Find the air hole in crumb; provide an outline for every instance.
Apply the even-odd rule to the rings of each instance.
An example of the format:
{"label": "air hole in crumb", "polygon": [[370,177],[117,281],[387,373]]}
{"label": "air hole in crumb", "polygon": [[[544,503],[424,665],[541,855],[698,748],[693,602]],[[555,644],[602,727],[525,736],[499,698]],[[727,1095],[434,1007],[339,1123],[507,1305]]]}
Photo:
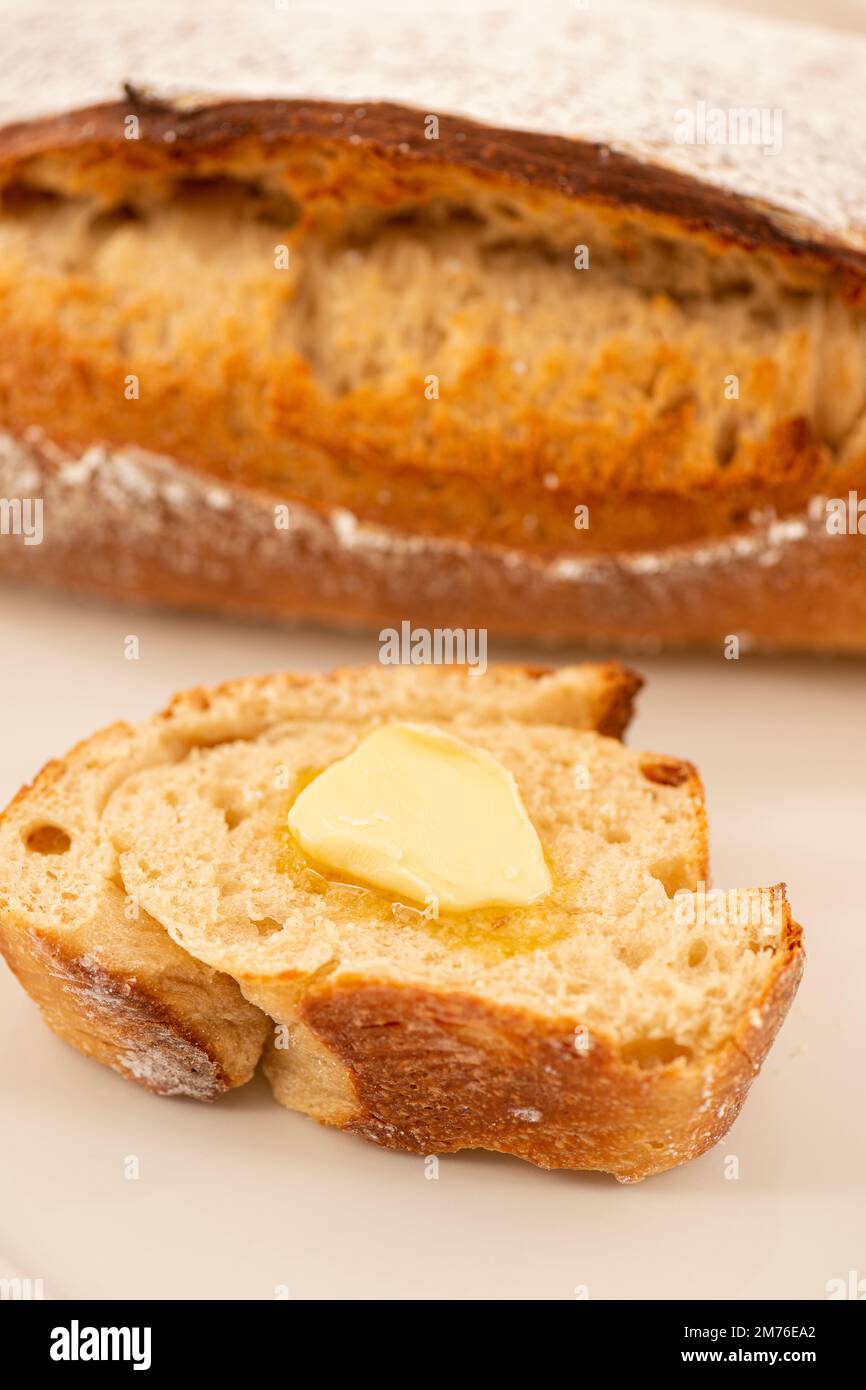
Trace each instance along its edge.
{"label": "air hole in crumb", "polygon": [[4,189],[3,202],[4,214],[26,215],[46,209],[56,208],[64,202],[63,194],[21,184],[14,184]]}
{"label": "air hole in crumb", "polygon": [[70,849],[71,839],[67,832],[58,826],[51,824],[43,824],[32,829],[27,835],[25,841],[26,847],[30,850],[45,855],[57,855],[66,853]]}
{"label": "air hole in crumb", "polygon": [[757,304],[749,309],[749,314],[752,321],[773,331],[778,331],[779,327],[779,322],[778,313],[773,306],[762,304]]}
{"label": "air hole in crumb", "polygon": [[631,837],[629,832],[621,828],[608,828],[604,833],[604,838],[607,843],[612,844],[620,844],[629,842]]}
{"label": "air hole in crumb", "polygon": [[92,219],[90,225],[91,232],[100,239],[105,238],[129,224],[145,220],[144,215],[141,210],[127,204],[120,204],[114,208],[97,213]]}
{"label": "air hole in crumb", "polygon": [[630,969],[635,970],[639,968],[651,953],[651,947],[636,940],[632,940],[625,946],[618,950],[618,958]]}
{"label": "air hole in crumb", "polygon": [[236,828],[247,816],[248,812],[232,807],[224,809],[224,817],[226,825],[230,831]]}
{"label": "air hole in crumb", "polygon": [[283,924],[270,917],[265,917],[251,923],[257,933],[261,937],[268,937],[282,930]]}
{"label": "air hole in crumb", "polygon": [[659,1038],[642,1038],[625,1045],[621,1050],[622,1060],[643,1069],[649,1069],[659,1066],[665,1066],[681,1058],[688,1060],[692,1057],[692,1049],[678,1044],[672,1037],[661,1037]]}
{"label": "air hole in crumb", "polygon": [[723,468],[729,466],[737,450],[739,434],[739,423],[734,416],[729,415],[722,418],[717,431],[715,443],[715,454],[718,465]]}
{"label": "air hole in crumb", "polygon": [[648,758],[640,760],[640,773],[651,782],[668,786],[680,786],[688,780],[691,774],[692,770],[689,764],[675,759],[657,758]]}
{"label": "air hole in crumb", "polygon": [[666,1146],[663,1141],[649,1141],[649,1148],[656,1151],[664,1149]]}
{"label": "air hole in crumb", "polygon": [[298,222],[301,212],[300,204],[284,190],[264,185],[254,181],[220,176],[198,177],[179,179],[174,185],[173,196],[175,203],[183,208],[214,216],[227,213],[252,214],[257,222],[277,225],[287,230]]}
{"label": "air hole in crumb", "polygon": [[662,420],[681,413],[694,404],[695,398],[693,392],[684,389],[674,392],[668,400],[663,401],[658,412],[658,418]]}
{"label": "air hole in crumb", "polygon": [[693,968],[699,966],[706,958],[708,951],[707,943],[702,939],[698,939],[691,944],[688,956],[688,965]]}
{"label": "air hole in crumb", "polygon": [[679,890],[689,890],[692,886],[692,871],[688,862],[681,859],[664,859],[655,861],[648,866],[648,871],[651,876],[657,879],[664,889],[667,896],[672,898]]}

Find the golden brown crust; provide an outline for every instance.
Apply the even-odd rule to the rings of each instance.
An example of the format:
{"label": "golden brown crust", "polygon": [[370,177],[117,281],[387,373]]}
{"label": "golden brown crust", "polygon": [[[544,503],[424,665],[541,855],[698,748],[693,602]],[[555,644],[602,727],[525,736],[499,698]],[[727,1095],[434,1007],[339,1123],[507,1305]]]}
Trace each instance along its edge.
{"label": "golden brown crust", "polygon": [[610,662],[604,668],[604,695],[594,724],[600,734],[621,738],[632,719],[634,700],[644,683],[643,678],[635,672],[615,662]]}
{"label": "golden brown crust", "polygon": [[102,966],[93,956],[67,953],[59,942],[29,928],[27,924],[5,913],[0,920],[0,952],[28,994],[38,1005],[51,1030],[82,1053],[106,1065],[150,1091],[162,1095],[182,1095],[208,1101],[249,1078],[227,1071],[217,1049],[174,1014],[163,1001],[134,978]]}
{"label": "golden brown crust", "polygon": [[[579,708],[567,701],[556,710],[544,708],[544,721],[589,729],[609,737],[621,739],[633,716],[635,698],[644,685],[643,676],[616,661],[582,663],[580,669],[591,675],[594,688],[581,688]],[[356,691],[361,695],[370,678],[368,667],[339,667],[325,673],[282,673],[276,677],[271,674],[230,679],[212,687],[196,687],[178,693],[155,718],[169,720],[179,710],[193,704],[204,710],[209,709],[218,697],[233,699],[240,695],[247,697],[251,689],[265,691],[273,686],[275,680],[295,689],[320,691],[330,687],[336,692]],[[539,682],[555,674],[556,667],[536,664],[497,662],[492,673],[495,681],[515,679]],[[426,673],[429,679],[444,686],[452,685],[461,698],[466,696],[467,683],[475,679],[468,666],[429,666]],[[696,769],[688,765],[701,806],[703,794]],[[542,717],[539,711],[534,717],[539,721]]]}
{"label": "golden brown crust", "polygon": [[545,565],[524,555],[491,547],[424,542],[392,528],[366,528],[344,513],[324,518],[297,504],[291,531],[275,532],[273,507],[281,500],[235,484],[222,484],[216,496],[207,480],[170,462],[92,450],[86,458],[53,454],[49,443],[30,437],[0,451],[0,496],[35,495],[44,499],[47,531],[41,545],[28,546],[12,535],[0,547],[0,574],[98,597],[283,620],[310,619],[338,627],[375,629],[409,620],[420,627],[476,627],[536,641],[616,645],[622,650],[699,645],[721,650],[730,634],[762,650],[866,651],[866,548],[860,535],[829,535],[820,517],[758,521],[728,541],[583,560],[564,556]]}
{"label": "golden brown crust", "polygon": [[344,1127],[388,1147],[427,1155],[480,1147],[514,1154],[545,1168],[603,1169],[623,1181],[636,1181],[700,1155],[721,1139],[736,1117],[794,996],[804,967],[801,932],[788,913],[785,939],[764,997],[732,1037],[709,1056],[644,1069],[628,1061],[605,1039],[592,1035],[588,1052],[577,1046],[574,1024],[556,1025],[515,1008],[497,1007],[466,996],[342,979],[335,985],[325,984],[302,1001],[301,1018],[350,1070],[359,1109]]}
{"label": "golden brown crust", "polygon": [[[214,100],[190,104],[152,99],[129,88],[127,100],[7,126],[0,131],[0,181],[19,179],[30,161],[76,151],[86,151],[88,161],[97,164],[117,149],[143,175],[169,174],[178,169],[198,168],[206,172],[294,147],[350,146],[399,163],[401,191],[409,190],[420,167],[441,164],[610,206],[640,210],[691,232],[752,250],[761,247],[861,277],[866,270],[866,254],[831,237],[816,237],[807,226],[790,217],[776,222],[770,210],[675,171],[584,140],[491,127],[466,118],[441,115],[438,140],[425,138],[424,112],[385,102],[364,104],[314,100]],[[141,139],[126,140],[124,123],[132,113],[141,117]],[[107,182],[112,172],[103,164],[96,177]]]}
{"label": "golden brown crust", "polygon": [[[678,786],[687,785],[697,829],[698,843],[700,847],[700,860],[696,868],[696,878],[705,885],[710,883],[711,876],[710,871],[709,827],[705,793],[701,777],[696,767],[690,763],[683,760],[665,758],[658,755],[649,755],[650,771],[648,775],[646,762],[641,769],[643,775],[651,781],[658,780],[658,766],[678,769],[671,775],[681,779],[670,784]],[[681,887],[692,888],[692,882],[684,883]]]}

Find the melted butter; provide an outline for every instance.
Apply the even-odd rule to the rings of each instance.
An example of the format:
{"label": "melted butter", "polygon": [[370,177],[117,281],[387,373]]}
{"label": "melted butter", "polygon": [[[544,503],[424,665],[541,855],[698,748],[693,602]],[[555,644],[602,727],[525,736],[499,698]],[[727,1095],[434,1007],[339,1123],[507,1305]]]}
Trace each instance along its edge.
{"label": "melted butter", "polygon": [[[413,905],[396,900],[384,892],[319,864],[303,853],[287,828],[284,816],[276,832],[277,845],[276,866],[279,872],[287,874],[299,889],[316,898],[318,907],[338,913],[350,913],[357,922],[373,929],[382,924],[404,926],[419,931],[453,949],[470,949],[490,963],[547,947],[570,933],[561,916],[554,925],[542,911],[531,908],[487,908],[458,913],[441,913],[438,918],[429,917]],[[296,794],[316,776],[311,773],[298,782]]]}

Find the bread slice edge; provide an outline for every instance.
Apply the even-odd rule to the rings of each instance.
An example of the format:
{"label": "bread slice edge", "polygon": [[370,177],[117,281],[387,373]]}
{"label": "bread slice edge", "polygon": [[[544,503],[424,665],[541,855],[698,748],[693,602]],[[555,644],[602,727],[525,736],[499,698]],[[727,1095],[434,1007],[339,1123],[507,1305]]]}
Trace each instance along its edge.
{"label": "bread slice edge", "polygon": [[424,1155],[479,1148],[510,1153],[545,1168],[602,1170],[625,1182],[638,1181],[701,1155],[720,1141],[735,1120],[794,998],[805,965],[801,931],[785,898],[783,938],[762,995],[711,1053],[645,1069],[624,1059],[614,1041],[595,1032],[576,1047],[574,1020],[553,1021],[530,1012],[462,994],[405,987],[386,981],[322,975],[298,1002],[290,1052],[280,1047],[279,1034],[266,1053],[265,1069],[278,1102],[387,1147]]}

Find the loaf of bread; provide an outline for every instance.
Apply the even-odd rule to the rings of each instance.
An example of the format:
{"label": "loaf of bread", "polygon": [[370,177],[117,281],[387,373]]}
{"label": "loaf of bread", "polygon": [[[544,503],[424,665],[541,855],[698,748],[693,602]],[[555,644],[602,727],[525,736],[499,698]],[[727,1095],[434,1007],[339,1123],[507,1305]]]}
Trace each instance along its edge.
{"label": "loaf of bread", "polygon": [[[802,970],[802,946],[781,887],[708,896],[707,831],[701,784],[692,766],[677,759],[629,751],[613,736],[627,721],[636,680],[616,667],[567,667],[555,673],[495,667],[481,677],[451,668],[379,669],[320,677],[275,677],[189,692],[144,726],[116,726],[86,742],[20,794],[0,823],[0,946],[60,1036],[157,1091],[209,1097],[249,1076],[268,1034],[266,1067],[278,1101],[390,1147],[428,1154],[476,1146],[512,1153],[545,1167],[598,1168],[632,1181],[697,1156],[721,1137],[734,1119],[793,996]],[[431,913],[382,889],[322,872],[289,831],[288,814],[301,791],[383,725],[416,720],[492,757],[513,780],[550,872],[550,891],[523,906]]]}
{"label": "loaf of bread", "polygon": [[[62,89],[53,82],[52,26],[29,23],[4,47],[3,67],[22,94],[0,129],[0,484],[6,497],[44,500],[42,543],[2,540],[2,571],[111,596],[350,624],[449,623],[546,639],[713,644],[732,632],[770,647],[866,647],[866,560],[858,528],[828,529],[826,502],[856,494],[866,475],[866,205],[863,146],[856,138],[866,43],[809,30],[624,8],[492,21],[439,17],[422,33],[337,26],[210,4],[192,26],[182,7],[149,6],[133,20],[90,2],[76,16],[82,58],[64,33]],[[763,76],[766,108],[743,98],[743,53]],[[22,90],[38,65],[38,96]]]}

